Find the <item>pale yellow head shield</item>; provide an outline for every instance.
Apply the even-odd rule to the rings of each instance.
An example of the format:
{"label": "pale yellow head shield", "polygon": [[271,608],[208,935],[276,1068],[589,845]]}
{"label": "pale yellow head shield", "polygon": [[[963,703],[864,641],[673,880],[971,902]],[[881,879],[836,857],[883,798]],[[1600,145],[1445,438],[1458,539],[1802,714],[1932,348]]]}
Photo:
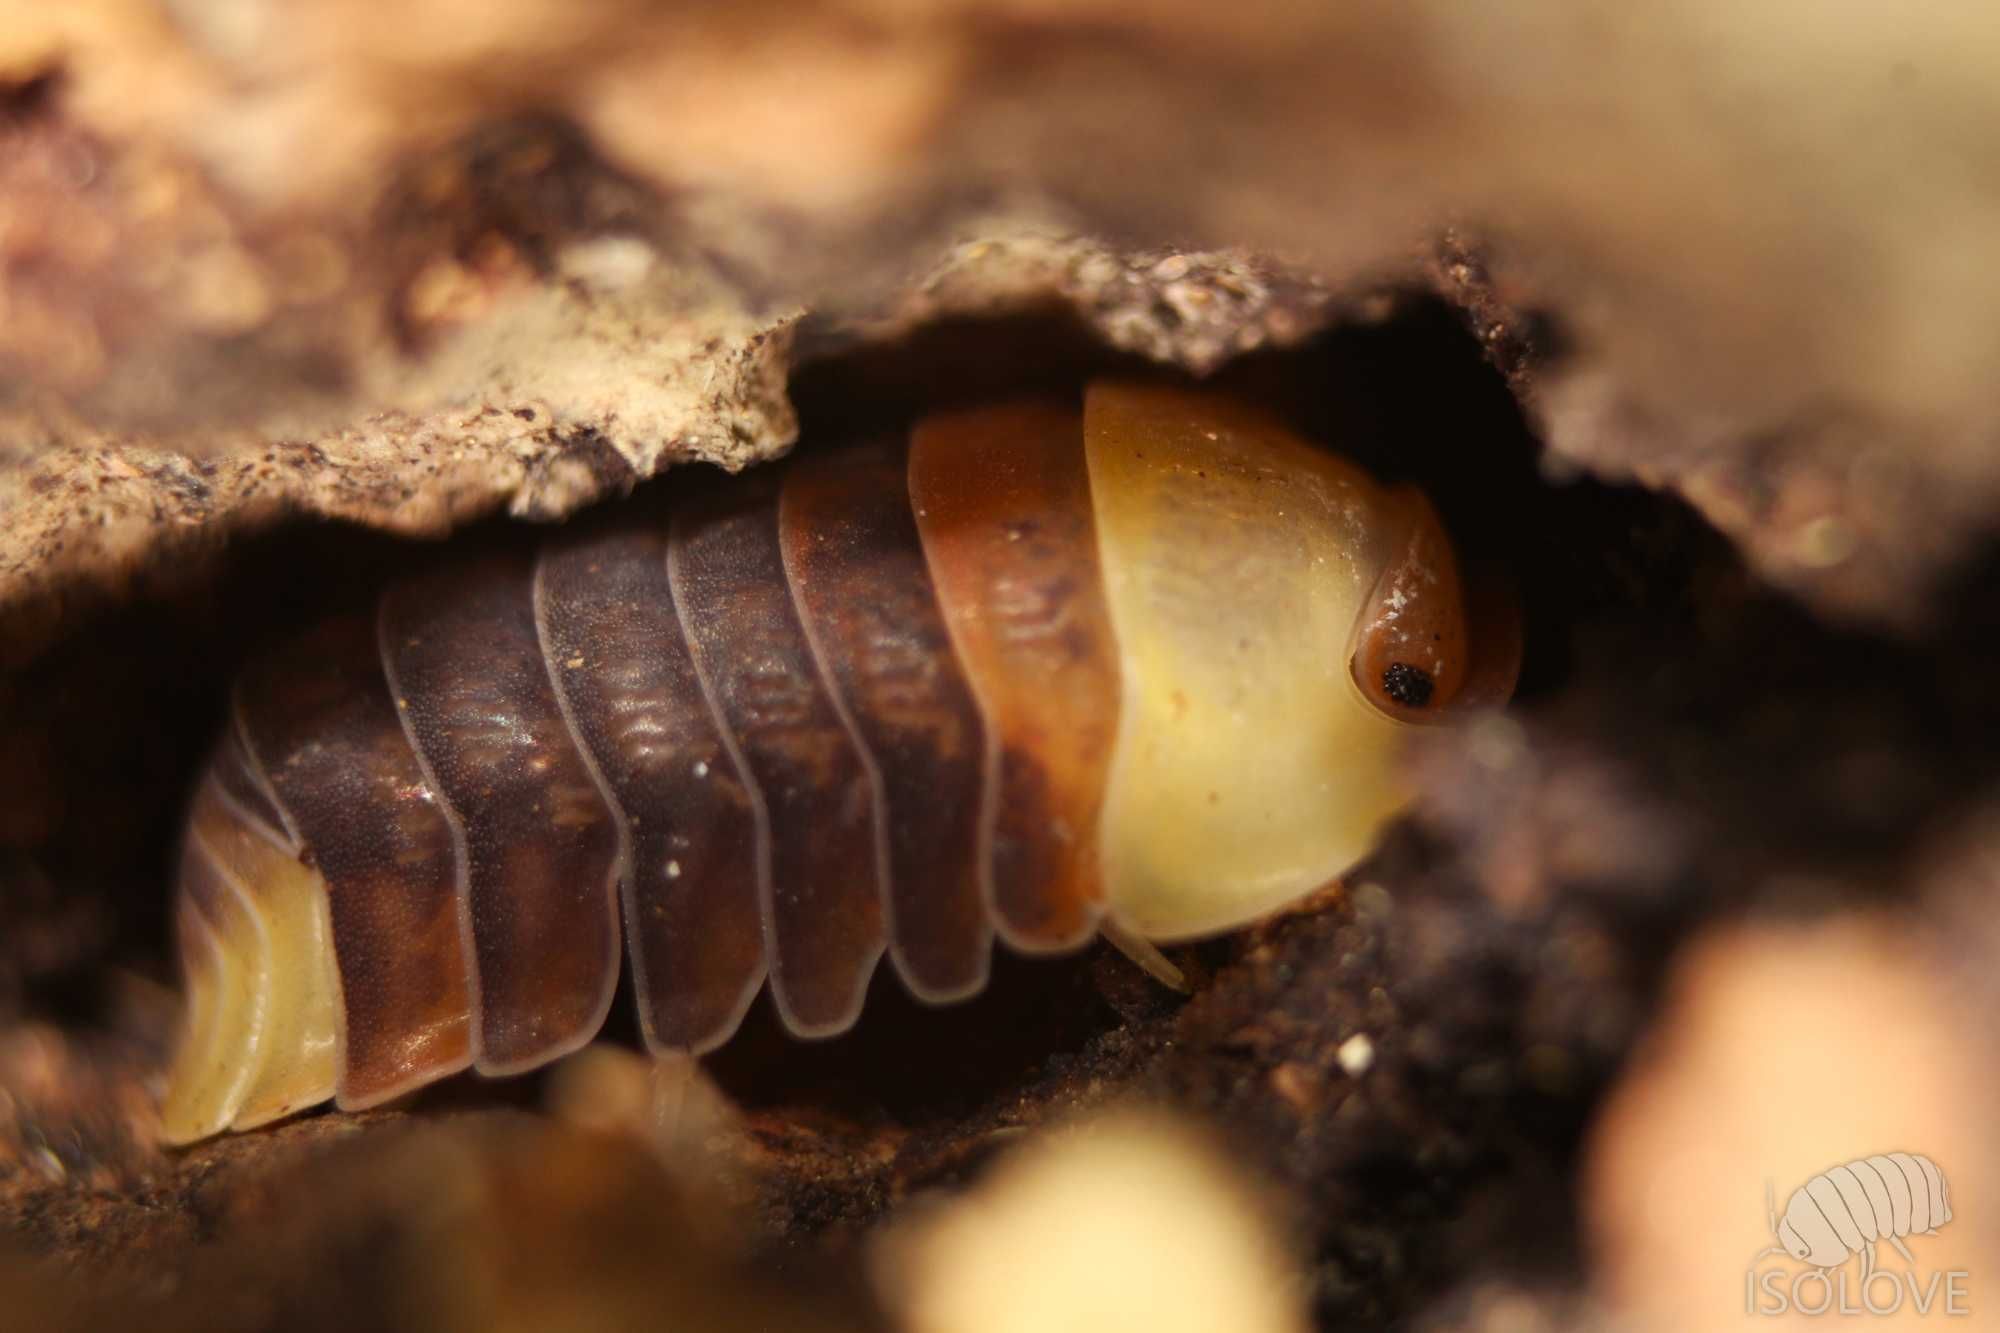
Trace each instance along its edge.
{"label": "pale yellow head shield", "polygon": [[1100,383],[1088,393],[1084,430],[1109,608],[1120,650],[1124,694],[1101,832],[1107,903],[1117,925],[1156,942],[1186,939],[1240,926],[1333,880],[1367,852],[1384,822],[1405,802],[1397,759],[1407,731],[1443,707],[1466,678],[1463,598],[1453,556],[1429,505],[1413,491],[1386,489],[1358,467],[1298,438],[1270,417],[1226,399],[1163,388]]}

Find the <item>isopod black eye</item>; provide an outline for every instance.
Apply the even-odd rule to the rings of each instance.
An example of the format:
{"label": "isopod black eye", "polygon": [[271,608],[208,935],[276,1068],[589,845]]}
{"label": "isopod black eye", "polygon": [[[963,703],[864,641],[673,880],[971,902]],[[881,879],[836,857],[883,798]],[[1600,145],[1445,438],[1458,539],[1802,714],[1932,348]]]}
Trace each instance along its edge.
{"label": "isopod black eye", "polygon": [[1394,662],[1387,667],[1382,676],[1382,690],[1387,697],[1397,703],[1412,708],[1422,708],[1431,700],[1435,687],[1435,680],[1431,674],[1419,667],[1403,662]]}
{"label": "isopod black eye", "polygon": [[1382,519],[1388,543],[1387,557],[1368,596],[1361,601],[1351,653],[1352,678],[1362,694],[1374,707],[1396,721],[1415,724],[1435,723],[1451,710],[1468,678],[1472,649],[1467,601],[1455,551],[1436,511],[1419,491],[1401,486],[1384,494]]}

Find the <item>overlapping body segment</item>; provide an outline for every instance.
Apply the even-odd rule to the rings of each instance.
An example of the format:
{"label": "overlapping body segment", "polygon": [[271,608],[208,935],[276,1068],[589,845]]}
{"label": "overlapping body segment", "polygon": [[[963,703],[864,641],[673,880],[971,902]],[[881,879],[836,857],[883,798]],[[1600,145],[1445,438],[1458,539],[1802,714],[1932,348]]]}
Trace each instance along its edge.
{"label": "overlapping body segment", "polygon": [[1090,938],[1102,911],[1103,887],[1098,865],[1098,819],[1120,702],[1116,655],[1104,594],[1078,411],[1062,404],[1030,403],[940,415],[919,424],[912,434],[908,478],[911,506],[953,645],[986,722],[987,807],[982,828],[996,929],[1009,944],[1034,951],[1072,947]]}
{"label": "overlapping body segment", "polygon": [[643,1033],[654,1046],[704,1051],[732,1034],[765,979],[765,948],[758,888],[760,863],[752,796],[706,700],[671,594],[666,523],[597,522],[554,538],[543,551],[535,576],[535,598],[551,674],[586,754],[592,757],[622,829],[624,916]]}
{"label": "overlapping body segment", "polygon": [[350,1109],[373,1105],[472,1063],[474,992],[468,909],[460,893],[453,833],[411,747],[383,674],[375,618],[358,613],[335,615],[256,661],[236,683],[235,711],[244,751],[311,867],[324,882],[340,1001],[339,1101]]}
{"label": "overlapping body segment", "polygon": [[442,563],[387,590],[373,614],[337,615],[257,661],[237,684],[233,720],[189,815],[177,917],[189,1003],[162,1124],[176,1143],[262,1122],[329,1097],[366,1107],[472,1064],[490,1074],[534,1067],[587,1041],[604,1020],[624,943],[648,1046],[697,1054],[728,1040],[762,987],[794,1034],[829,1036],[853,1024],[884,952],[913,994],[940,1003],[983,987],[994,935],[1031,952],[1077,946],[1109,919],[1126,939],[1178,939],[1237,926],[1328,881],[1360,856],[1400,798],[1392,769],[1399,734],[1464,699],[1505,697],[1519,646],[1506,610],[1467,609],[1455,557],[1429,506],[1219,397],[1157,387],[1097,384],[1081,404],[1027,402],[929,418],[909,435],[808,450],[788,465],[706,483],[552,536],[538,553],[488,552]]}
{"label": "overlapping body segment", "polygon": [[749,782],[758,814],[759,888],[773,999],[788,1028],[804,1036],[843,1032],[859,1014],[873,967],[885,947],[873,792],[860,751],[819,673],[785,575],[778,531],[778,478],[767,473],[746,478],[741,485],[700,497],[674,516],[669,565],[676,600],[708,700]]}
{"label": "overlapping body segment", "polygon": [[384,594],[378,623],[383,667],[394,702],[429,789],[455,832],[458,886],[471,936],[475,982],[474,1064],[484,1073],[529,1069],[581,1046],[602,1025],[619,973],[616,895],[619,848],[614,818],[557,700],[535,616],[530,557],[510,554],[457,563],[397,583]]}
{"label": "overlapping body segment", "polygon": [[985,725],[948,637],[908,503],[904,449],[887,439],[799,459],[784,482],[779,528],[786,572],[813,646],[815,660],[854,739],[871,781],[880,888],[892,958],[913,993],[934,1001],[964,998],[985,985],[990,954],[989,886],[982,835],[987,775]]}

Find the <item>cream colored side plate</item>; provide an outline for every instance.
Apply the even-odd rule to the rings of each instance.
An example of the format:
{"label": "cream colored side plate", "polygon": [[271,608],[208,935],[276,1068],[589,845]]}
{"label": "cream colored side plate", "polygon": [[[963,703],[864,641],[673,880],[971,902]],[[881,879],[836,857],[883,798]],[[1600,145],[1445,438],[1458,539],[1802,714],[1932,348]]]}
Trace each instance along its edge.
{"label": "cream colored side plate", "polygon": [[318,876],[241,817],[209,781],[197,796],[182,861],[184,930],[196,944],[184,950],[189,996],[183,1039],[162,1113],[162,1135],[169,1143],[187,1143],[231,1127],[245,1130],[331,1098],[338,1070],[338,985],[334,972],[325,890]]}
{"label": "cream colored side plate", "polygon": [[182,864],[183,909],[192,920],[183,920],[183,934],[200,938],[206,947],[184,952],[191,995],[207,991],[201,1002],[190,1003],[188,1027],[174,1073],[173,1092],[162,1112],[163,1137],[170,1143],[185,1143],[217,1133],[231,1124],[253,1085],[264,1052],[268,1010],[269,954],[261,930],[238,891],[199,838],[191,832],[184,849]]}
{"label": "cream colored side plate", "polygon": [[257,923],[267,956],[264,1053],[231,1127],[242,1130],[276,1120],[334,1096],[338,1067],[338,984],[335,976],[326,891],[319,876],[220,801],[213,803],[198,801],[192,828],[239,890]]}

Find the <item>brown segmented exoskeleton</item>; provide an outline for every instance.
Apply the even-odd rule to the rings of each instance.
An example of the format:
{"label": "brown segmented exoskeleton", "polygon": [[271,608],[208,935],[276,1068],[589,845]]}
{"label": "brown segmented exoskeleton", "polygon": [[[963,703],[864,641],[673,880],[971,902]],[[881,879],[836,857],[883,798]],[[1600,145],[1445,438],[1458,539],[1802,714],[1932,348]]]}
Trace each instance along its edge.
{"label": "brown segmented exoskeleton", "polygon": [[256,1125],[325,1100],[366,1108],[465,1067],[496,1075],[537,1067],[588,1042],[606,1018],[625,942],[647,1046],[698,1054],[727,1041],[762,988],[793,1034],[826,1037],[854,1024],[881,954],[920,999],[949,1002],[985,986],[994,936],[1027,953],[1073,949],[1103,931],[1134,950],[1236,928],[1329,882],[1355,862],[1404,799],[1395,758],[1410,728],[1508,697],[1520,655],[1518,613],[1499,583],[1461,565],[1429,502],[1297,437],[1262,411],[1210,393],[1100,382],[1082,404],[1018,403],[929,417],[907,438],[862,439],[564,531],[528,551],[449,561],[391,585],[372,614],[334,616],[255,661],[236,683],[232,718],[194,800],[184,844],[177,916],[188,1013],[162,1116],[171,1142]]}

